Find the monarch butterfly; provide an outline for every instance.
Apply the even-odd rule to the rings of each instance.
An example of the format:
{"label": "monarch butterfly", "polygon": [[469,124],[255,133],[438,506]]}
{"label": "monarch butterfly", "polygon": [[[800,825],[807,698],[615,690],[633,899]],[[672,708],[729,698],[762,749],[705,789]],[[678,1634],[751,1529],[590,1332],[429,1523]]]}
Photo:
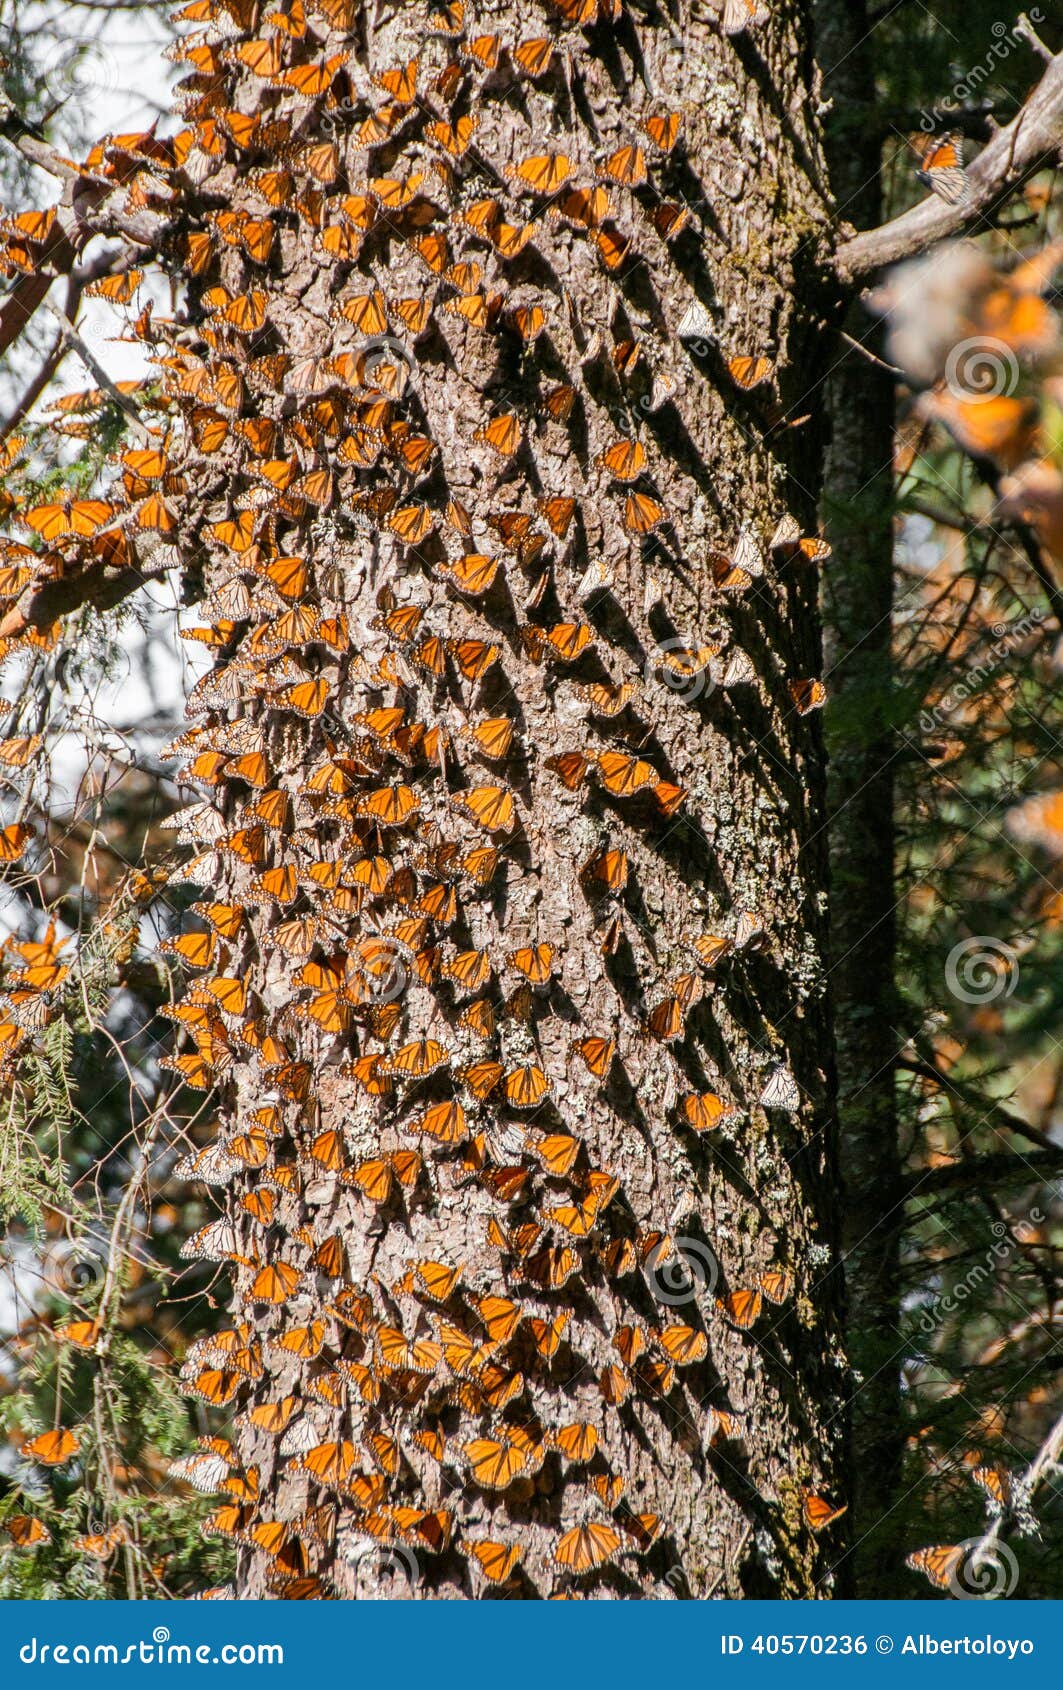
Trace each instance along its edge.
{"label": "monarch butterfly", "polygon": [[630,250],[631,240],[621,235],[614,227],[606,226],[592,231],[591,238],[606,269],[611,272],[621,267]]}
{"label": "monarch butterfly", "polygon": [[443,1355],[442,1347],[438,1343],[428,1340],[407,1340],[402,1332],[389,1326],[382,1326],[377,1329],[375,1337],[382,1364],[387,1368],[431,1375],[436,1371]]}
{"label": "monarch butterfly", "polygon": [[635,1251],[631,1241],[627,1239],[616,1239],[599,1251],[600,1257],[608,1272],[615,1277],[621,1277],[633,1271],[637,1263]]}
{"label": "monarch butterfly", "polygon": [[219,543],[239,554],[247,553],[253,543],[255,528],[255,517],[253,511],[243,511],[234,519],[226,519],[211,525],[210,532]]}
{"label": "monarch butterfly", "polygon": [[596,1223],[599,1214],[611,1201],[619,1187],[619,1181],[596,1170],[588,1176],[587,1185],[588,1194],[582,1203],[550,1207],[543,1210],[544,1218],[552,1221],[575,1237],[585,1237]]}
{"label": "monarch butterfly", "polygon": [[923,1573],[936,1588],[949,1589],[964,1557],[964,1545],[940,1545],[922,1548],[906,1557],[905,1565],[911,1569]]}
{"label": "monarch butterfly", "polygon": [[482,1169],[478,1176],[480,1183],[501,1202],[514,1202],[519,1199],[530,1177],[530,1170],[521,1166]]}
{"label": "monarch butterfly", "polygon": [[544,984],[551,976],[553,970],[554,948],[548,944],[542,944],[537,946],[521,949],[508,954],[508,962],[534,985]]}
{"label": "monarch butterfly", "polygon": [[616,441],[602,453],[598,461],[615,478],[622,481],[635,480],[646,464],[646,453],[640,441],[622,438]]}
{"label": "monarch butterfly", "polygon": [[565,1310],[551,1322],[537,1317],[526,1317],[526,1325],[535,1345],[537,1352],[545,1359],[551,1359],[558,1351],[560,1343],[571,1317],[569,1311]]}
{"label": "monarch butterfly", "polygon": [[533,1064],[526,1064],[506,1073],[504,1084],[506,1098],[511,1107],[521,1109],[536,1108],[549,1091],[549,1083],[541,1068]]}
{"label": "monarch butterfly", "polygon": [[104,298],[115,304],[127,304],[143,280],[144,273],[143,269],[133,269],[119,274],[106,276],[88,285],[85,290],[87,296]]}
{"label": "monarch butterfly", "polygon": [[[803,1513],[806,1522],[813,1531],[819,1532],[844,1515],[847,1510],[847,1505],[837,1508],[822,1498],[807,1491],[803,1498]],[[908,1561],[909,1566],[912,1561],[911,1556]]]}
{"label": "monarch butterfly", "polygon": [[459,1070],[459,1077],[479,1102],[485,1101],[502,1079],[504,1070],[501,1064],[489,1060],[468,1065]]}
{"label": "monarch butterfly", "polygon": [[664,508],[658,501],[643,493],[632,493],[626,498],[623,519],[624,528],[630,533],[639,535],[649,533],[664,520],[666,514]]}
{"label": "monarch butterfly", "polygon": [[354,296],[344,301],[340,308],[340,315],[355,326],[359,332],[368,335],[384,335],[389,328],[384,296],[378,288],[371,293]]}
{"label": "monarch butterfly", "polygon": [[510,55],[515,65],[522,74],[533,79],[537,79],[545,75],[550,67],[554,50],[554,40],[549,37],[527,39],[518,43],[510,49]]}
{"label": "monarch butterfly", "polygon": [[30,508],[23,513],[22,519],[49,544],[58,539],[73,537],[90,538],[115,515],[116,507],[107,501],[91,499],[67,499],[60,501]]}
{"label": "monarch butterfly", "polygon": [[17,1548],[31,1548],[37,1545],[52,1542],[51,1534],[47,1526],[40,1520],[31,1516],[15,1514],[3,1522],[3,1528]]}
{"label": "monarch butterfly", "polygon": [[77,1348],[88,1350],[94,1347],[100,1332],[99,1322],[95,1320],[84,1320],[65,1323],[54,1330],[57,1341],[73,1343]]}
{"label": "monarch butterfly", "polygon": [[454,1100],[431,1106],[416,1122],[413,1130],[424,1133],[442,1143],[449,1144],[462,1143],[468,1137],[465,1114],[460,1103]]}
{"label": "monarch butterfly", "polygon": [[581,1258],[574,1249],[567,1245],[561,1247],[550,1245],[528,1256],[523,1262],[523,1272],[529,1280],[545,1289],[559,1289],[581,1268]]}
{"label": "monarch butterfly", "polygon": [[639,125],[657,148],[666,153],[672,150],[678,137],[681,125],[681,115],[677,112],[670,112],[659,115],[652,115],[639,119]]}
{"label": "monarch butterfly", "polygon": [[971,1474],[973,1480],[984,1492],[996,1509],[1001,1510],[1008,1505],[1011,1494],[1010,1475],[1004,1470],[983,1465],[974,1467]]}
{"label": "monarch butterfly", "polygon": [[604,1079],[610,1070],[616,1050],[615,1041],[596,1037],[586,1037],[574,1043],[573,1048],[580,1056],[591,1074],[598,1079]]}
{"label": "monarch butterfly", "polygon": [[465,0],[450,0],[438,10],[429,14],[427,26],[431,32],[457,36],[461,34],[464,24]]}
{"label": "monarch butterfly", "polygon": [[682,1099],[682,1111],[689,1125],[697,1132],[709,1131],[734,1118],[738,1112],[733,1107],[711,1092],[699,1094],[691,1093]]}
{"label": "monarch butterfly", "polygon": [[278,34],[266,39],[255,39],[238,43],[233,50],[233,56],[245,65],[256,75],[264,79],[276,76],[283,64],[283,43]]}
{"label": "monarch butterfly", "polygon": [[580,752],[568,752],[551,756],[545,760],[544,767],[557,773],[568,790],[575,790],[584,780],[591,765],[589,758]]}
{"label": "monarch butterfly", "polygon": [[250,1296],[251,1301],[262,1301],[275,1305],[284,1303],[291,1297],[301,1280],[303,1274],[289,1264],[281,1262],[263,1267],[256,1275],[251,1285]]}
{"label": "monarch butterfly", "polygon": [[739,355],[727,359],[727,368],[733,382],[744,391],[751,391],[769,379],[774,367],[771,360],[763,356]]}
{"label": "monarch butterfly", "polygon": [[476,741],[483,755],[491,760],[505,758],[510,750],[513,738],[513,722],[507,717],[491,717],[466,730],[469,736]]}
{"label": "monarch butterfly", "polygon": [[801,1102],[800,1090],[793,1076],[784,1064],[775,1064],[769,1070],[757,1101],[763,1107],[794,1113],[799,1110]]}
{"label": "monarch butterfly", "polygon": [[34,838],[34,830],[25,823],[12,823],[0,829],[0,862],[15,862],[22,856],[28,843]]}
{"label": "monarch butterfly", "polygon": [[628,144],[618,149],[605,161],[598,174],[602,177],[627,186],[637,186],[645,182],[647,178],[645,157],[641,146]]}
{"label": "monarch butterfly", "polygon": [[827,561],[832,556],[832,548],[828,542],[813,536],[801,536],[797,520],[786,514],[780,520],[771,539],[770,548],[782,563],[801,562],[819,563]]}
{"label": "monarch butterfly", "polygon": [[817,679],[801,679],[788,683],[788,691],[799,714],[804,715],[822,707],[826,701],[827,693],[823,682]]}
{"label": "monarch butterfly", "polygon": [[503,457],[509,457],[514,454],[521,440],[521,431],[519,422],[516,416],[511,414],[502,414],[492,419],[474,432],[473,438],[476,442],[488,445]]}
{"label": "monarch butterfly", "polygon": [[547,392],[543,397],[542,408],[545,414],[557,421],[566,421],[571,414],[577,394],[575,387],[568,384],[560,384]]}
{"label": "monarch butterfly", "polygon": [[454,805],[463,810],[488,831],[511,832],[516,824],[516,813],[513,795],[508,788],[488,785],[453,795]]}
{"label": "monarch butterfly", "polygon": [[402,783],[374,790],[360,799],[357,806],[358,814],[367,816],[387,827],[402,827],[420,808],[420,800],[414,790]]}
{"label": "monarch butterfly", "polygon": [[520,1257],[527,1256],[534,1248],[542,1234],[542,1227],[532,1221],[506,1231],[495,1218],[491,1216],[487,1228],[487,1238],[492,1245],[504,1253]]}
{"label": "monarch butterfly", "polygon": [[724,33],[731,36],[741,33],[750,28],[763,26],[770,19],[770,10],[763,0],[723,0],[722,27]]}
{"label": "monarch butterfly", "polygon": [[347,1439],[313,1445],[295,1462],[298,1468],[311,1474],[321,1484],[334,1487],[346,1484],[354,1466],[357,1452],[353,1443]]}
{"label": "monarch butterfly", "polygon": [[508,313],[506,321],[520,336],[525,343],[529,344],[537,338],[545,326],[546,320],[545,314],[539,306],[529,307],[521,306]]}
{"label": "monarch butterfly", "polygon": [[760,1275],[758,1281],[760,1287],[769,1300],[776,1304],[783,1304],[788,1298],[792,1289],[792,1280],[789,1274],[780,1270],[769,1270]]}
{"label": "monarch butterfly", "polygon": [[478,114],[474,113],[460,117],[452,124],[437,120],[428,124],[427,133],[449,156],[455,159],[461,158],[467,150],[480,121]]}
{"label": "monarch butterfly", "polygon": [[415,99],[419,66],[419,59],[415,57],[403,66],[377,73],[372,76],[372,82],[399,103],[410,104]]}
{"label": "monarch butterfly", "polygon": [[[479,292],[472,292],[446,301],[443,307],[444,313],[460,316],[474,328],[485,329],[493,326],[499,315],[502,303],[502,294],[489,295]],[[479,431],[473,438],[483,438],[483,431]],[[516,436],[519,440],[519,429]]]}
{"label": "monarch butterfly", "polygon": [[553,1558],[559,1566],[566,1567],[575,1573],[583,1573],[612,1560],[621,1543],[620,1534],[610,1526],[595,1522],[587,1522],[568,1531],[554,1545]]}
{"label": "monarch butterfly", "polygon": [[492,70],[497,67],[499,55],[500,39],[499,35],[482,35],[469,40],[459,47],[459,52],[463,58],[471,58],[485,70]]}
{"label": "monarch butterfly", "polygon": [[417,1152],[401,1151],[363,1161],[348,1175],[343,1176],[346,1182],[355,1184],[371,1202],[379,1205],[388,1201],[396,1182],[405,1187],[412,1187],[416,1182],[422,1160]]}
{"label": "monarch butterfly", "polygon": [[433,1301],[442,1303],[448,1300],[461,1278],[462,1267],[452,1268],[438,1262],[427,1260],[415,1264],[413,1272],[421,1283],[424,1293]]}
{"label": "monarch butterfly", "polygon": [[291,67],[270,79],[274,86],[289,87],[299,98],[311,101],[318,98],[329,90],[346,61],[347,54],[339,53],[326,59],[319,64],[308,64]]}
{"label": "monarch butterfly", "polygon": [[569,158],[561,154],[534,155],[507,169],[506,174],[511,179],[524,184],[533,192],[545,195],[553,195],[562,186],[572,173],[573,167]]}
{"label": "monarch butterfly", "polygon": [[655,230],[663,240],[671,240],[678,236],[687,225],[690,219],[690,208],[684,204],[672,202],[661,202],[650,212],[650,219]]}
{"label": "monarch butterfly", "polygon": [[583,1464],[591,1460],[598,1446],[598,1433],[594,1426],[585,1422],[577,1422],[562,1427],[552,1434],[550,1441],[568,1460],[575,1464]]}
{"label": "monarch butterfly", "polygon": [[662,1329],[656,1335],[656,1340],[670,1360],[678,1366],[692,1365],[704,1358],[708,1351],[708,1338],[702,1330],[685,1325],[679,1324]]}
{"label": "monarch butterfly", "polygon": [[963,165],[962,136],[951,133],[939,137],[919,136],[913,142],[920,159],[916,174],[918,180],[950,205],[960,204],[969,194],[969,182]]}
{"label": "monarch butterfly", "polygon": [[598,755],[597,761],[602,783],[609,792],[617,796],[630,796],[657,782],[657,773],[650,764],[633,756],[618,752],[603,752]]}
{"label": "monarch butterfly", "polygon": [[71,1459],[80,1449],[80,1440],[74,1431],[59,1428],[35,1436],[22,1444],[20,1452],[23,1456],[49,1466],[59,1466]]}
{"label": "monarch butterfly", "polygon": [[497,1584],[505,1582],[521,1560],[522,1551],[519,1546],[504,1544],[490,1540],[467,1541],[462,1547],[464,1552],[476,1560],[484,1576],[489,1582]]}
{"label": "monarch butterfly", "polygon": [[599,1375],[598,1386],[603,1399],[612,1406],[617,1406],[625,1402],[631,1393],[632,1387],[629,1377],[622,1369],[614,1364],[608,1364]]}
{"label": "monarch butterfly", "polygon": [[550,1134],[540,1139],[534,1145],[535,1152],[549,1172],[558,1177],[565,1177],[571,1170],[578,1158],[582,1141],[568,1134]]}
{"label": "monarch butterfly", "polygon": [[474,1439],[463,1447],[472,1480],[485,1489],[504,1490],[524,1471],[527,1464],[526,1449],[506,1440]]}
{"label": "monarch butterfly", "polygon": [[752,1327],[761,1312],[762,1298],[760,1289],[740,1289],[717,1300],[716,1307],[728,1320],[731,1324],[742,1330],[747,1330]]}
{"label": "monarch butterfly", "polygon": [[473,1296],[470,1300],[480,1316],[490,1339],[498,1343],[504,1343],[512,1337],[520,1323],[521,1309],[519,1305],[509,1300],[493,1296],[479,1298]]}
{"label": "monarch butterfly", "polygon": [[583,26],[595,23],[604,19],[618,19],[622,16],[623,0],[553,0],[554,4],[567,21]]}
{"label": "monarch butterfly", "polygon": [[414,1042],[403,1047],[391,1058],[386,1061],[387,1074],[421,1079],[447,1064],[450,1059],[449,1052],[439,1043],[429,1039]]}

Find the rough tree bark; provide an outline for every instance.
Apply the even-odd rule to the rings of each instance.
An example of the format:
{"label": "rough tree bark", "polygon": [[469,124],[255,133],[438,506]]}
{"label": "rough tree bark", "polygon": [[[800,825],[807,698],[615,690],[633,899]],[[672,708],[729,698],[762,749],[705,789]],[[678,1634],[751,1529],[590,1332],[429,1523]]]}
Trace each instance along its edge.
{"label": "rough tree bark", "polygon": [[[730,37],[711,13],[601,0],[496,5],[426,8],[307,0],[305,32],[293,6],[226,0],[189,47],[181,207],[189,305],[165,360],[167,386],[186,419],[167,492],[190,577],[199,569],[217,663],[195,693],[185,749],[211,800],[186,818],[205,935],[179,948],[208,967],[178,1011],[196,1040],[183,1071],[219,1080],[219,1142],[199,1166],[225,1192],[226,1216],[192,1247],[231,1266],[237,1319],[231,1337],[197,1343],[183,1370],[190,1388],[236,1407],[235,1476],[214,1527],[239,1540],[238,1594],[420,1595],[829,1596],[839,1529],[812,1534],[803,1495],[843,1500],[839,1419],[846,1388],[831,1270],[837,1209],[824,960],[823,753],[808,683],[820,673],[816,570],[776,532],[807,533],[820,483],[821,292],[830,227],[806,14],[797,6]],[[650,124],[675,112],[678,138]]]}

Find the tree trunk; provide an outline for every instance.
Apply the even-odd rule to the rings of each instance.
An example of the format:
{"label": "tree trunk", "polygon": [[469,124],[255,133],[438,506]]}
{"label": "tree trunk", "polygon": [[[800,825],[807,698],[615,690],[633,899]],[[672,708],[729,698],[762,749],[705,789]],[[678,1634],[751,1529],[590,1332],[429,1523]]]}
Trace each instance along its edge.
{"label": "tree trunk", "polygon": [[[899,1042],[895,973],[893,655],[892,651],[894,378],[880,362],[883,347],[863,305],[854,302],[844,326],[873,356],[842,347],[829,377],[828,403],[831,434],[824,484],[825,532],[844,566],[828,573],[825,598],[826,652],[832,700],[827,719],[831,856],[831,979],[838,1066],[839,1162],[846,1196],[844,1234],[848,1350],[854,1381],[851,1412],[854,1564],[846,1572],[862,1596],[895,1597],[904,1578],[897,1501],[903,1446],[899,1337],[900,1155],[896,1094],[896,1064]],[[832,107],[826,142],[836,197],[845,218],[863,229],[882,222],[881,139],[866,11],[859,5],[823,0],[816,7],[817,46]]]}
{"label": "tree trunk", "polygon": [[[803,1493],[843,1500],[839,1416],[846,1389],[831,1273],[837,1208],[824,959],[823,758],[806,682],[820,673],[815,571],[772,537],[785,516],[807,532],[820,480],[818,297],[829,223],[805,16],[793,6],[731,38],[711,19],[597,0],[598,23],[567,27],[580,2],[524,4],[520,40],[551,43],[516,55],[512,6],[467,5],[463,38],[417,7],[306,0],[308,34],[274,28],[253,0],[228,0],[240,32],[213,30],[187,83],[189,312],[167,373],[188,422],[180,537],[221,646],[193,701],[192,773],[213,783],[212,803],[188,819],[203,897],[243,908],[242,921],[215,908],[210,977],[184,1000],[200,1057],[219,1079],[221,1148],[213,1168],[229,1217],[192,1248],[231,1264],[238,1337],[198,1343],[184,1368],[190,1388],[233,1401],[240,1473],[215,1527],[240,1541],[238,1593],[457,1596],[829,1596],[839,1528],[811,1534]],[[650,122],[679,114],[677,140]]]}

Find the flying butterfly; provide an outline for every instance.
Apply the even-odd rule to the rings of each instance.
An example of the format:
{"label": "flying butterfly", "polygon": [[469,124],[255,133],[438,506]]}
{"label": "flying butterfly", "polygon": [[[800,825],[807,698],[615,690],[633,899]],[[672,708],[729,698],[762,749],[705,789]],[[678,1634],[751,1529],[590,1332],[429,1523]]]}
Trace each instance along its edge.
{"label": "flying butterfly", "polygon": [[969,196],[970,186],[963,164],[961,135],[947,134],[942,136],[920,135],[912,141],[921,162],[916,171],[917,179],[949,205],[960,204]]}

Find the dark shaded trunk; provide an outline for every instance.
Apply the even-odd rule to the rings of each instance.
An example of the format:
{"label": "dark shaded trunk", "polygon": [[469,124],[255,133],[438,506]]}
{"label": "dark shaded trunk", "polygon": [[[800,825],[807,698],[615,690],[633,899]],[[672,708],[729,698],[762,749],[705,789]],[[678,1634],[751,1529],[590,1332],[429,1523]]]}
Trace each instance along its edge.
{"label": "dark shaded trunk", "polygon": [[[897,1022],[895,984],[893,733],[892,729],[893,381],[888,371],[851,346],[839,341],[827,391],[831,436],[824,485],[825,533],[834,546],[834,563],[826,578],[824,618],[831,699],[827,719],[831,864],[831,980],[837,1047],[841,1169],[845,1191],[845,1274],[847,1290],[847,1345],[854,1376],[851,1423],[853,1485],[852,1560],[841,1577],[863,1597],[896,1596],[903,1558],[895,1509],[903,1443],[900,1391],[899,1313],[900,1161],[896,1099]],[[881,223],[881,142],[866,8],[824,0],[816,9],[817,51],[832,106],[826,144],[840,217],[863,229]],[[842,324],[847,333],[881,358],[881,341],[860,302],[854,302]]]}

